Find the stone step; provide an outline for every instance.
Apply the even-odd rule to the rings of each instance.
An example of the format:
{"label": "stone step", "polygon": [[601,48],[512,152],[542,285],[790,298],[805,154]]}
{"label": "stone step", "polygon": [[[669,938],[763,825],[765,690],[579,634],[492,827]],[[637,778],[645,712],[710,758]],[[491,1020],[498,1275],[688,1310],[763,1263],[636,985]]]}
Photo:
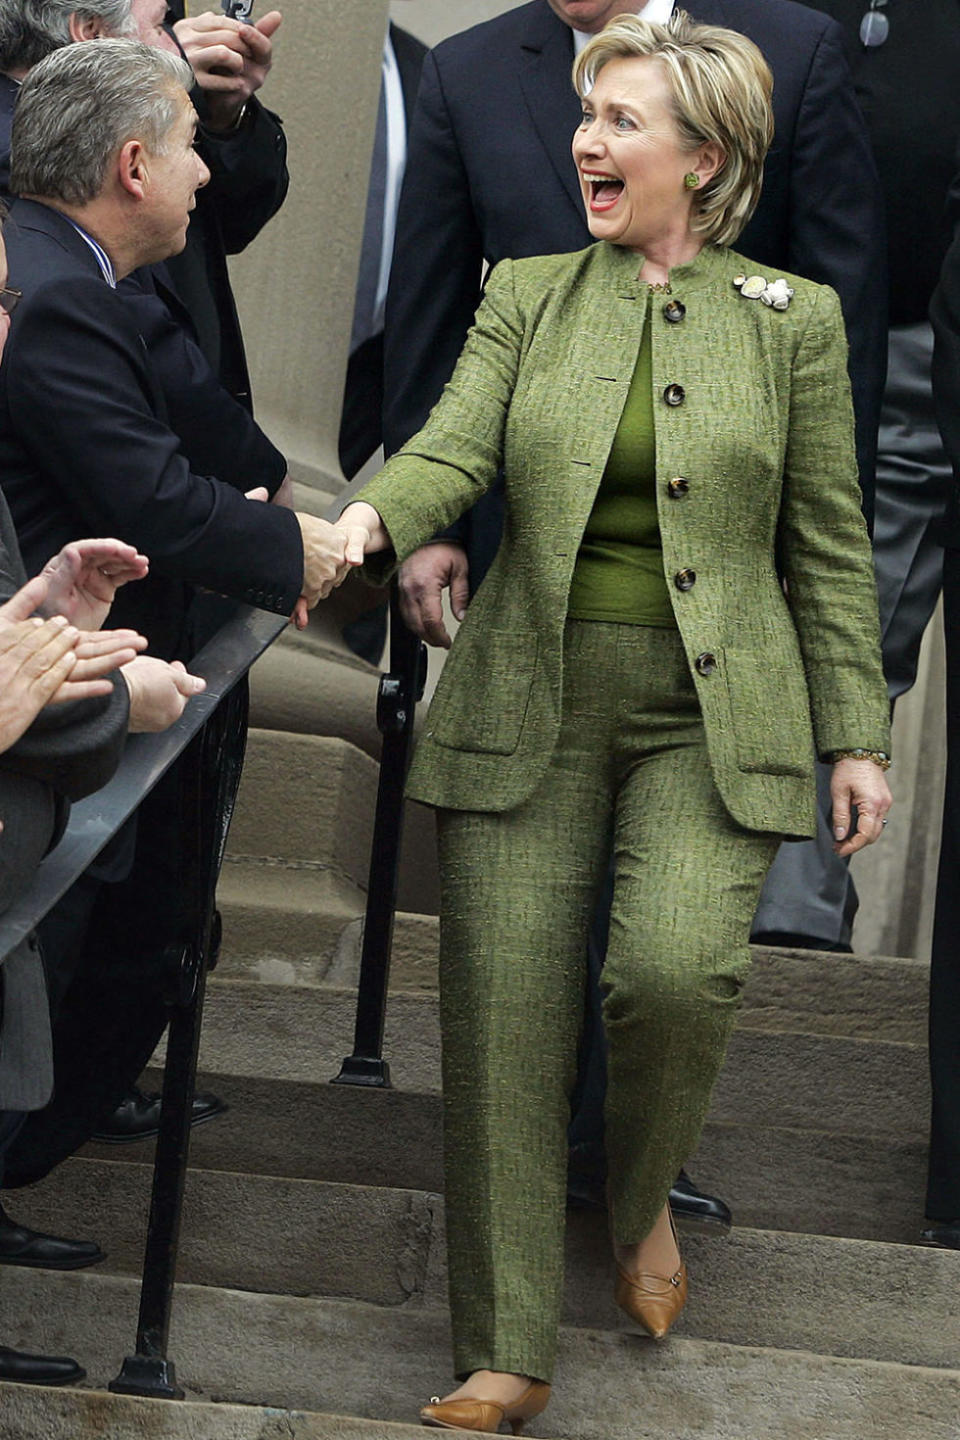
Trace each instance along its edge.
{"label": "stone step", "polygon": [[0,1440],[423,1440],[422,1426],[244,1404],[239,1405],[197,1400],[176,1402],[142,1399],[89,1389],[57,1389],[0,1383]]}
{"label": "stone step", "polygon": [[[226,857],[218,889],[218,905],[224,922],[224,938],[218,973],[222,976],[291,984],[328,982],[341,986],[355,986],[358,981],[366,894],[359,884],[329,868]],[[390,987],[407,990],[436,990],[437,977],[437,917],[401,911],[395,917]]]}
{"label": "stone step", "polygon": [[[929,1099],[926,1050],[921,1044],[754,1028],[747,1016],[731,1040],[727,1060],[715,1090],[711,1118],[731,1123],[838,1131],[847,1134],[917,1139],[926,1135]],[[210,1073],[310,1082],[335,1076],[352,1047],[356,999],[354,990],[322,985],[278,985],[217,977],[211,979],[201,1047],[201,1068]],[[387,1012],[385,1048],[395,1084],[404,1089],[423,1092],[438,1091],[440,1045],[436,995],[399,992],[393,996]]]}
{"label": "stone step", "polygon": [[[195,1167],[439,1192],[443,1189],[440,1097],[434,1094],[243,1077],[204,1072],[199,1085],[219,1092],[232,1107],[224,1117],[193,1132],[190,1160]],[[923,1212],[927,1141],[710,1121],[687,1168],[701,1186],[730,1203],[737,1223],[758,1228],[808,1232],[911,1243],[916,1240]],[[85,1153],[97,1158],[140,1163],[152,1161],[151,1145],[89,1146]],[[144,1083],[158,1089],[159,1075],[152,1071]]]}
{"label": "stone step", "polygon": [[[217,898],[224,916],[224,942],[221,973],[252,978],[276,978],[356,986],[359,976],[364,896],[357,886],[345,887],[328,901],[321,875],[309,867],[265,866],[253,887],[245,864],[227,859]],[[795,1030],[926,1044],[928,965],[918,960],[773,949],[757,946],[743,1005],[743,1022],[768,1029]],[[392,991],[435,989],[437,982],[438,917],[401,911],[396,916],[390,980]]]}
{"label": "stone step", "polygon": [[[527,1428],[530,1436],[564,1436],[571,1440],[856,1440],[956,1440],[960,1401],[960,1371],[872,1360],[850,1359],[676,1337],[659,1346],[631,1332],[563,1328],[550,1409]],[[441,1308],[381,1307],[358,1302],[280,1297],[183,1285],[177,1290],[170,1350],[180,1382],[192,1393],[218,1401],[400,1421],[412,1421],[426,1398],[450,1385],[449,1329]],[[92,1384],[103,1387],[132,1345],[138,1292],[133,1280],[90,1273],[70,1275],[9,1271],[4,1283],[5,1337],[21,1348],[77,1355],[88,1367]],[[301,1436],[280,1413],[257,1440]]]}
{"label": "stone step", "polygon": [[[252,728],[249,732],[244,770],[228,842],[228,857],[243,864],[247,884],[254,892],[258,865],[327,868],[365,889],[368,877],[378,776],[378,763],[354,745],[335,737],[296,734]],[[398,902],[401,909],[436,914],[438,897],[432,811],[412,803],[407,805]]]}
{"label": "stone step", "polygon": [[[955,1366],[960,1356],[955,1300],[960,1282],[960,1253],[881,1242],[736,1228],[726,1240],[690,1232],[682,1241],[691,1277],[690,1299],[676,1332],[704,1339],[944,1367]],[[301,1296],[337,1296],[393,1307],[409,1303],[443,1306],[447,1295],[443,1198],[428,1192],[196,1169],[189,1176],[178,1270],[183,1282]],[[110,1273],[139,1274],[151,1180],[151,1167],[82,1158],[73,1159],[40,1186],[18,1198],[14,1214],[31,1225],[105,1237]],[[568,1216],[566,1320],[593,1329],[623,1328],[626,1323],[612,1301],[613,1275],[605,1216],[577,1211]],[[922,1297],[920,1308],[906,1297]]]}

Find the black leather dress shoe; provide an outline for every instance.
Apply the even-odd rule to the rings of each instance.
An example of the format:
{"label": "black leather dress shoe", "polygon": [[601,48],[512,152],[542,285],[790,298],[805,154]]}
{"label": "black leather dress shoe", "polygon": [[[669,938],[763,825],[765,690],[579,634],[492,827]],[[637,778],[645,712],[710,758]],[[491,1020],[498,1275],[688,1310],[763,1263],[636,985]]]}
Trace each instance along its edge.
{"label": "black leather dress shoe", "polygon": [[[156,1137],[159,1133],[161,1098],[159,1094],[149,1095],[133,1087],[107,1121],[102,1124],[92,1137],[95,1142],[110,1144],[130,1143]],[[228,1107],[219,1097],[212,1093],[196,1093],[193,1100],[191,1123],[194,1127],[225,1113]]]}
{"label": "black leather dress shoe", "polygon": [[15,1223],[0,1206],[0,1264],[59,1270],[76,1270],[96,1264],[105,1259],[105,1254],[95,1242],[62,1238],[36,1231]]}
{"label": "black leather dress shoe", "polygon": [[923,1230],[920,1237],[921,1244],[933,1247],[960,1250],[960,1216],[956,1219],[945,1222],[935,1221],[929,1222],[928,1227]]}
{"label": "black leather dress shoe", "polygon": [[77,1362],[68,1357],[52,1357],[29,1354],[0,1346],[0,1381],[5,1381],[46,1386],[78,1384],[86,1378],[86,1372]]}
{"label": "black leather dress shoe", "polygon": [[669,1193],[669,1202],[675,1221],[686,1229],[699,1228],[716,1233],[729,1231],[733,1219],[729,1207],[719,1198],[700,1191],[683,1169],[681,1171]]}
{"label": "black leather dress shoe", "polygon": [[[731,1212],[726,1204],[718,1197],[711,1196],[699,1190],[683,1169],[669,1192],[670,1208],[676,1222],[687,1230],[695,1228],[716,1234],[729,1231],[732,1221]],[[588,1175],[569,1169],[567,1181],[567,1203],[570,1208],[606,1211],[605,1183],[594,1175]]]}

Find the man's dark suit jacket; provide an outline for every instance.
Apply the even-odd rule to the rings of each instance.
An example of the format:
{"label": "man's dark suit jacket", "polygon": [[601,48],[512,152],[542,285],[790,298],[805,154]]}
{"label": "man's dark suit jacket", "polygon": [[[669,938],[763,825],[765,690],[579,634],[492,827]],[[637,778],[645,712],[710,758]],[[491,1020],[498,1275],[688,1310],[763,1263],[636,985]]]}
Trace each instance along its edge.
{"label": "man's dark suit jacket", "polygon": [[[383,331],[364,341],[350,356],[345,382],[339,441],[339,458],[345,477],[351,480],[382,443],[383,383]],[[424,59],[428,48],[408,32],[391,23],[390,35],[402,85],[406,125],[409,132]]]}
{"label": "man's dark suit jacket", "polygon": [[[439,44],[426,59],[411,135],[388,298],[385,338],[385,446],[389,454],[420,428],[452,371],[478,302],[482,262],[577,250],[591,243],[570,148],[581,110],[571,82],[573,34],[543,0],[534,0]],[[840,31],[830,19],[790,0],[689,0],[693,18],[741,31],[760,47],[773,71],[776,132],[758,211],[736,246],[765,269],[790,271],[833,286],[839,294],[847,323],[865,513],[872,513],[874,457],[886,351],[886,293],[880,192],[867,132],[854,97]],[[478,519],[468,540],[472,572],[492,558],[488,522]]]}
{"label": "man's dark suit jacket", "polygon": [[[246,404],[234,398],[219,380],[200,349],[192,316],[176,292],[166,264],[138,270],[121,282],[119,290],[137,306],[137,326],[147,343],[167,407],[170,426],[180,438],[185,452],[197,472],[215,475],[245,490],[265,484],[272,495],[286,476],[286,460],[255,423]],[[0,196],[9,193],[10,138],[18,85],[0,73]]]}
{"label": "man's dark suit jacket", "polygon": [[239,488],[192,470],[169,423],[162,388],[131,302],[106,285],[92,250],[67,219],[48,206],[20,199],[14,201],[4,233],[11,285],[22,290],[0,372],[0,471],[28,569],[36,570],[68,540],[84,534],[112,534],[138,546],[151,558],[150,578],[120,591],[113,612],[114,624],[139,627],[149,638],[153,652],[172,659],[182,643],[182,623],[192,586],[200,586],[282,614],[290,614],[301,589],[303,554],[298,522],[291,511],[246,500]]}
{"label": "man's dark suit jacket", "polygon": [[[211,172],[210,184],[198,193],[185,251],[166,262],[178,295],[190,313],[204,354],[228,391],[245,405],[251,406],[250,385],[239,320],[230,283],[226,256],[241,253],[282,205],[289,183],[286,139],[280,119],[254,97],[249,101],[238,129],[226,133],[210,130],[203,91],[196,86],[191,95],[200,120],[197,148]],[[169,22],[184,18],[184,0],[173,0],[168,6]]]}

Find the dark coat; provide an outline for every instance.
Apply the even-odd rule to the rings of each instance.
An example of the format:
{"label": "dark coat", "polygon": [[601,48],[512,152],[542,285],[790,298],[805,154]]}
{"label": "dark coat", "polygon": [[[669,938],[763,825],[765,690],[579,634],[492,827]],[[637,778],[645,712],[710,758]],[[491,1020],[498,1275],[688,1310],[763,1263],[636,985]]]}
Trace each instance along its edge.
{"label": "dark coat", "polygon": [[[22,896],[31,883],[39,861],[63,831],[70,799],[78,799],[105,783],[118,765],[127,732],[129,701],[126,685],[118,679],[110,696],[45,708],[18,743],[0,756],[0,915]],[[24,941],[10,954],[0,970],[0,1110],[31,1110],[47,1102],[52,1081],[50,1030],[42,961],[34,941]],[[7,504],[0,493],[0,604],[27,581]]]}
{"label": "dark coat", "polygon": [[[289,185],[286,139],[280,119],[254,98],[249,102],[239,128],[224,135],[208,127],[203,92],[196,86],[191,96],[201,120],[196,147],[212,173],[210,183],[199,192],[184,251],[166,263],[178,295],[190,313],[204,354],[228,391],[245,405],[251,406],[250,385],[239,320],[229,278],[227,256],[242,252],[283,204]],[[183,19],[184,0],[176,0],[168,6],[168,20]]]}
{"label": "dark coat", "polygon": [[[577,250],[591,243],[569,146],[581,110],[570,80],[573,52],[572,33],[543,0],[535,0],[437,45],[424,64],[400,209],[385,329],[385,444],[389,454],[420,428],[452,370],[479,301],[482,262]],[[858,424],[858,455],[865,513],[871,514],[877,421],[885,373],[886,318],[882,207],[868,136],[852,89],[840,31],[828,17],[786,0],[690,0],[693,18],[739,30],[760,46],[774,74],[775,141],[767,161],[763,194],[755,218],[736,244],[762,268],[785,270],[831,285],[840,295],[851,346],[850,371]]]}
{"label": "dark coat", "polygon": [[[383,388],[383,331],[364,341],[350,356],[345,381],[339,441],[339,458],[345,477],[350,480],[383,442],[382,416],[384,399]],[[391,24],[390,33],[401,81],[407,129],[409,131],[427,47],[407,32]]]}
{"label": "dark coat", "polygon": [[[273,494],[286,475],[286,460],[252,419],[248,403],[241,403],[226,389],[200,349],[194,319],[176,291],[166,264],[134,271],[117,288],[137,306],[137,326],[148,345],[167,408],[169,420],[195,470],[227,481],[244,490],[264,484]],[[11,128],[18,85],[0,74],[0,194],[8,194]]]}
{"label": "dark coat", "polygon": [[228,483],[192,471],[170,426],[162,390],[133,306],[104,282],[92,251],[70,223],[52,207],[16,199],[5,229],[10,278],[25,296],[15,311],[0,376],[0,472],[28,567],[36,571],[66,542],[82,534],[112,534],[138,546],[151,558],[151,577],[120,592],[113,613],[116,625],[130,624],[148,634],[153,652],[172,659],[181,645],[183,621],[192,586],[201,586],[282,614],[290,614],[301,589],[303,555],[298,521],[290,510],[252,503]]}

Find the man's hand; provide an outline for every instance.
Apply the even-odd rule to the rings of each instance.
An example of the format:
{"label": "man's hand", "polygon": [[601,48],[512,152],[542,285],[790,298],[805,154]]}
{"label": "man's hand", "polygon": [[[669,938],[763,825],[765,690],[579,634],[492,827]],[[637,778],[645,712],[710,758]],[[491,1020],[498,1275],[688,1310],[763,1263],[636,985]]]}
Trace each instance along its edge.
{"label": "man's hand", "polygon": [[452,641],[442,619],[442,593],[449,587],[451,607],[457,620],[462,621],[469,601],[469,569],[466,553],[461,545],[444,541],[427,545],[416,551],[404,562],[399,571],[399,599],[402,616],[410,629],[429,644],[449,649]]}
{"label": "man's hand", "polygon": [[47,593],[41,609],[48,615],[60,614],[79,628],[90,631],[99,629],[106,619],[118,588],[126,583],[145,578],[150,562],[133,547],[115,539],[86,539],[66,545],[47,564],[41,573],[47,584]]}
{"label": "man's hand", "polygon": [[347,535],[343,529],[317,517],[295,511],[301,530],[304,554],[304,570],[303,591],[291,618],[298,629],[305,629],[307,622],[307,612],[339,586],[358,562],[346,559]]}
{"label": "man's hand", "polygon": [[[834,850],[837,855],[846,857],[875,842],[881,835],[886,814],[893,800],[882,769],[871,760],[844,758],[833,765],[831,779],[832,815],[834,831]],[[849,835],[853,806],[857,809],[857,826],[853,834]]]}
{"label": "man's hand", "polygon": [[189,699],[206,689],[206,683],[201,677],[191,675],[179,661],[167,662],[154,657],[138,656],[121,671],[130,692],[130,710],[129,729],[131,733],[156,733],[166,729],[180,718]]}
{"label": "man's hand", "polygon": [[221,131],[230,130],[236,124],[244,107],[263,84],[272,65],[272,38],[283,20],[279,11],[270,11],[254,24],[246,24],[216,12],[208,12],[176,22],[173,28],[207,101],[210,129]]}

